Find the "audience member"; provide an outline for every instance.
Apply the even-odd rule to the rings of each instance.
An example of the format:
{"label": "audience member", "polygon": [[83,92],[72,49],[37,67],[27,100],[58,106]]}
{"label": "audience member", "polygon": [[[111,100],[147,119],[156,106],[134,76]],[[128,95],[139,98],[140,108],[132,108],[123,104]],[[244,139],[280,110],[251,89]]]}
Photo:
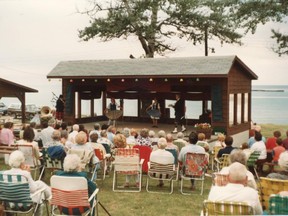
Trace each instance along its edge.
{"label": "audience member", "polygon": [[281,153],[285,151],[285,149],[282,145],[282,140],[281,138],[277,138],[276,143],[276,147],[273,148],[272,153],[273,158],[272,162],[276,164],[278,164],[279,157]]}
{"label": "audience member", "polygon": [[286,138],[284,139],[282,143],[284,148],[287,150],[288,150],[288,129],[286,132]]}
{"label": "audience member", "polygon": [[232,148],[233,141],[233,137],[229,136],[226,136],[225,139],[225,143],[226,147],[222,149],[219,150],[217,156],[219,158],[224,154],[230,154],[231,152],[234,148],[233,146]]}
{"label": "audience member", "polygon": [[[252,145],[256,142],[255,139],[255,134],[256,132],[260,133],[261,131],[261,126],[259,125],[255,125],[253,131],[253,136],[250,137],[248,141],[249,148],[251,148]],[[265,144],[266,142],[266,140],[264,136],[262,136],[262,140]]]}
{"label": "audience member", "polygon": [[69,135],[67,130],[61,130],[61,135],[60,142],[64,145],[65,151],[67,151],[72,148],[72,146],[75,144],[73,143],[72,142],[68,140],[68,135]]}
{"label": "audience member", "polygon": [[2,144],[9,145],[9,146],[15,143],[14,142],[15,137],[14,139],[13,129],[14,125],[13,122],[5,122],[3,127],[0,133],[0,143]]}
{"label": "audience member", "polygon": [[107,138],[107,132],[106,130],[102,130],[100,133],[100,138],[98,138],[98,143],[105,144],[107,144],[111,149],[114,148],[114,144]]}
{"label": "audience member", "polygon": [[254,143],[250,149],[254,151],[258,151],[260,152],[260,156],[259,156],[258,160],[266,160],[267,154],[266,148],[265,144],[262,139],[262,134],[259,132],[255,132],[254,138],[256,142]]}
{"label": "audience member", "polygon": [[91,163],[95,164],[99,162],[99,159],[95,156],[94,151],[90,143],[87,143],[87,134],[85,132],[81,131],[76,135],[75,140],[75,145],[73,145],[71,149],[73,153],[74,148],[75,149],[87,150],[88,154],[86,154],[85,153],[84,158],[80,158],[82,159],[82,163],[89,163],[89,160],[92,159]]}
{"label": "audience member", "polygon": [[189,143],[185,140],[184,139],[184,133],[182,132],[178,132],[176,136],[176,138],[173,142],[175,145],[175,143],[179,143],[178,148],[180,144],[181,148],[187,145]]}
{"label": "audience member", "polygon": [[90,140],[90,142],[89,142],[93,149],[98,149],[102,150],[104,156],[106,154],[106,150],[102,144],[97,142],[98,140],[98,134],[96,133],[92,133],[89,138]]}
{"label": "audience member", "polygon": [[158,141],[159,138],[157,137],[155,137],[155,131],[154,130],[150,130],[148,134],[149,138],[151,142],[151,144],[153,147],[157,145]]}
{"label": "audience member", "polygon": [[243,152],[246,156],[247,160],[248,160],[250,156],[253,152],[253,150],[249,149],[248,142],[247,144],[246,142],[242,144],[241,147],[241,148]]}
{"label": "audience member", "polygon": [[[235,162],[241,163],[242,164],[246,166],[247,159],[245,154],[242,150],[238,149],[234,149],[230,154],[229,156],[230,162],[230,166],[226,167],[223,167],[220,172],[220,174],[227,175],[229,174],[229,172],[231,165]],[[248,170],[247,169],[247,174],[246,172],[248,179],[247,186],[248,186],[257,190],[257,185],[253,174]]]}
{"label": "audience member", "polygon": [[208,200],[215,201],[220,201],[241,202],[245,202],[253,208],[256,215],[262,215],[263,211],[262,212],[262,207],[260,202],[259,199],[258,191],[250,187],[246,187],[247,183],[247,171],[246,166],[238,162],[235,162],[230,165],[228,177],[228,181],[229,183],[225,186],[213,186],[210,191],[208,198]]}
{"label": "audience member", "polygon": [[126,137],[122,134],[117,134],[114,136],[114,140],[113,140],[115,148],[129,148],[128,144],[127,146]]}
{"label": "audience member", "polygon": [[75,138],[76,136],[79,132],[79,125],[78,124],[74,124],[72,127],[72,131],[70,132],[68,136],[68,140],[73,143],[75,143]]}
{"label": "audience member", "polygon": [[222,133],[218,133],[217,137],[217,141],[216,141],[214,146],[218,146],[223,148],[226,147],[225,140],[225,135]]}
{"label": "audience member", "polygon": [[39,137],[39,133],[37,129],[36,128],[36,122],[32,122],[31,121],[30,126],[33,130],[34,132],[34,139],[37,143],[40,138]]}
{"label": "audience member", "polygon": [[267,156],[266,160],[267,162],[271,162],[273,158],[272,153],[273,150],[276,146],[276,140],[281,137],[281,132],[278,130],[277,130],[273,132],[273,137],[268,138],[266,142],[266,146]]}
{"label": "audience member", "polygon": [[201,146],[206,150],[204,151],[208,152],[209,150],[209,145],[205,138],[206,138],[204,133],[199,133],[198,136],[198,142],[195,144]]}
{"label": "audience member", "polygon": [[114,137],[116,133],[116,127],[111,125],[110,125],[107,130],[107,137],[113,144]]}
{"label": "audience member", "polygon": [[89,142],[90,140],[91,142],[90,137],[92,133],[97,133],[99,139],[100,135],[101,129],[101,127],[99,123],[95,123],[93,127],[94,127],[94,129],[90,131],[89,136]]}
{"label": "audience member", "polygon": [[268,178],[273,178],[283,180],[288,180],[288,151],[284,151],[286,152],[281,153],[279,157],[278,163],[280,167],[282,170],[280,172],[272,173],[268,174],[267,177]]}
{"label": "audience member", "polygon": [[140,130],[140,133],[136,140],[136,143],[139,145],[143,145],[151,147],[151,142],[148,136],[149,130],[146,128],[144,128]]}
{"label": "audience member", "polygon": [[[77,177],[83,177],[87,180],[88,188],[88,193],[89,197],[91,196],[96,189],[97,188],[96,184],[89,179],[86,172],[82,172],[81,169],[81,161],[79,157],[75,154],[70,154],[65,157],[63,165],[64,171],[58,171],[57,170],[56,175],[60,176]],[[71,214],[66,208],[62,208],[63,213],[66,214]],[[73,212],[73,215],[81,215],[81,213],[79,212]],[[92,206],[94,202],[90,202],[90,206]]]}
{"label": "audience member", "polygon": [[66,122],[62,122],[61,125],[61,130],[65,130],[68,131],[68,126]]}
{"label": "audience member", "polygon": [[[40,189],[44,189],[44,197],[40,197],[40,194],[36,195],[32,197],[33,202],[40,204],[42,203],[42,200],[46,200],[51,199],[51,188],[44,183],[44,182],[40,180],[34,181],[31,175],[29,165],[25,165],[25,159],[24,155],[21,151],[17,150],[10,154],[9,161],[9,165],[12,169],[4,171],[4,174],[16,174],[25,176],[27,178],[31,194],[35,193],[36,191]],[[37,215],[41,216],[41,208],[39,208],[38,213]]]}
{"label": "audience member", "polygon": [[[158,149],[154,151],[150,154],[150,162],[154,162],[160,164],[166,165],[167,164],[174,164],[174,157],[170,152],[165,150],[166,147],[167,149],[167,142],[165,138],[160,138],[158,141]],[[164,185],[163,180],[159,180],[159,184],[157,186],[161,187]],[[168,137],[168,134],[167,135]]]}
{"label": "audience member", "polygon": [[47,145],[47,143],[52,141],[52,134],[54,130],[55,120],[53,119],[51,119],[47,122],[43,122],[42,125],[43,129],[41,131],[39,135],[39,137],[42,141],[43,146]]}
{"label": "audience member", "polygon": [[166,136],[166,141],[167,141],[166,145],[166,149],[175,149],[177,153],[178,156],[179,154],[179,149],[177,145],[173,144],[173,137],[171,133],[168,133]]}
{"label": "audience member", "polygon": [[126,141],[127,143],[130,147],[136,144],[136,140],[134,136],[131,135],[131,131],[130,129],[126,127],[126,128],[123,129],[122,134],[126,137]]}
{"label": "audience member", "polygon": [[23,133],[23,139],[17,141],[17,144],[23,145],[32,146],[33,150],[33,154],[36,160],[37,161],[33,161],[33,158],[28,158],[26,159],[30,161],[29,164],[34,165],[40,165],[40,159],[39,161],[40,155],[40,153],[38,144],[35,140],[34,142],[34,137],[35,137],[33,128],[29,127],[31,126],[26,126]]}
{"label": "audience member", "polygon": [[[205,153],[205,149],[203,147],[196,145],[197,141],[198,141],[198,137],[197,133],[192,131],[189,136],[189,141],[188,145],[187,145],[181,149],[181,150],[178,157],[179,164],[182,166],[184,164],[185,166],[185,157],[188,152],[191,153]],[[191,189],[195,191],[194,180],[191,180]]]}

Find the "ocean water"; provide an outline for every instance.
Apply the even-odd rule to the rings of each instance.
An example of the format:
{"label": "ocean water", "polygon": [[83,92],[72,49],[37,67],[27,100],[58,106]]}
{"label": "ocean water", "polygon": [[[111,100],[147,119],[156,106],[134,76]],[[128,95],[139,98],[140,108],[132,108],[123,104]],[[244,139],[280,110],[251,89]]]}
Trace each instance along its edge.
{"label": "ocean water", "polygon": [[254,85],[252,88],[252,121],[261,124],[265,123],[282,124],[288,124],[288,85]]}

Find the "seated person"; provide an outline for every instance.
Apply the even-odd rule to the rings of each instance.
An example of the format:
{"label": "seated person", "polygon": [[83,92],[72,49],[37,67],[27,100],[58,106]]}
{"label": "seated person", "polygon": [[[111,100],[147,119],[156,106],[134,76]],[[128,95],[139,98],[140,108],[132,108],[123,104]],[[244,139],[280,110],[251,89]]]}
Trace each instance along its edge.
{"label": "seated person", "polygon": [[208,152],[209,150],[209,145],[205,138],[205,134],[203,133],[199,133],[198,136],[198,142],[195,144],[201,146],[206,150],[204,151]]}
{"label": "seated person", "polygon": [[283,180],[288,180],[288,151],[284,151],[286,152],[281,153],[279,157],[278,164],[282,170],[282,171],[276,173],[272,173],[268,174],[267,178],[273,178]]}
{"label": "seated person", "polygon": [[258,191],[250,187],[247,187],[247,171],[246,166],[242,164],[237,162],[234,162],[234,163],[230,165],[228,177],[228,184],[225,186],[213,186],[210,191],[208,198],[208,200],[215,201],[222,201],[241,202],[245,202],[253,208],[256,215],[262,215],[263,211],[262,212],[262,207],[259,198]]}
{"label": "seated person", "polygon": [[222,133],[218,133],[217,137],[217,141],[215,142],[215,146],[218,146],[223,148],[226,147],[225,140],[225,135]]}
{"label": "seated person", "polygon": [[281,138],[277,138],[276,141],[276,147],[273,148],[272,153],[272,158],[273,156],[272,162],[276,164],[278,164],[279,157],[281,153],[285,151],[285,149],[282,145],[282,140]]}
{"label": "seated person", "polygon": [[226,136],[225,139],[225,143],[226,147],[222,149],[220,149],[217,155],[217,158],[219,158],[224,154],[230,154],[234,148],[233,146],[232,148],[233,141],[233,137],[229,136]]}
{"label": "seated person", "polygon": [[[90,197],[96,189],[97,188],[96,184],[89,179],[87,177],[87,173],[85,172],[81,172],[81,161],[79,157],[75,154],[70,154],[65,157],[63,165],[64,171],[58,171],[57,170],[56,175],[60,176],[77,177],[82,177],[86,178],[88,186],[88,196]],[[68,209],[63,208],[63,213],[68,214]],[[92,204],[94,203],[90,202],[90,206],[94,205]],[[79,214],[79,212],[74,212],[74,214]]]}
{"label": "seated person", "polygon": [[[235,162],[241,163],[242,164],[246,166],[246,163],[247,161],[245,153],[241,150],[239,149],[235,149],[230,153],[229,157],[230,161],[230,166],[226,167],[223,167],[220,172],[220,174],[227,175],[229,174],[229,172],[231,165]],[[257,185],[253,174],[248,170],[247,169],[247,174],[246,172],[248,179],[247,186],[248,186],[257,190]]]}
{"label": "seated person", "polygon": [[247,160],[248,160],[250,156],[253,152],[253,150],[249,149],[249,147],[248,143],[244,142],[241,146],[241,148],[243,152],[246,156]]}
{"label": "seated person", "polygon": [[[165,150],[165,149],[167,146],[167,142],[165,138],[160,138],[158,141],[158,149],[154,151],[151,152],[150,157],[150,162],[154,162],[160,164],[165,164],[163,165],[170,164],[174,164],[174,158],[173,154],[168,151]],[[164,185],[163,180],[159,180],[159,184],[157,186],[161,187]]]}
{"label": "seated person", "polygon": [[45,197],[39,197],[40,194],[32,197],[33,202],[38,203],[42,203],[43,198],[44,199],[50,199],[51,197],[51,188],[44,183],[44,182],[40,180],[34,181],[31,175],[30,171],[30,167],[24,163],[25,159],[24,155],[21,151],[17,150],[10,154],[9,161],[9,166],[12,168],[9,170],[7,170],[2,173],[7,174],[16,174],[25,176],[28,180],[29,185],[30,189],[30,193],[32,194],[38,190],[42,188],[45,188],[44,193]]}

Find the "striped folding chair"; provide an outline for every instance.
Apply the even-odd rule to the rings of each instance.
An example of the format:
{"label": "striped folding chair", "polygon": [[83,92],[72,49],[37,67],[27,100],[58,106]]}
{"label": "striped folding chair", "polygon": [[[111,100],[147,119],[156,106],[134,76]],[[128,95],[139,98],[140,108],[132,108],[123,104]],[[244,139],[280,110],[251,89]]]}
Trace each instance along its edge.
{"label": "striped folding chair", "polygon": [[[32,213],[34,215],[38,207],[41,202],[41,195],[38,194],[44,194],[45,188],[41,189],[37,191],[30,195],[30,190],[28,180],[25,176],[21,175],[8,174],[0,173],[0,200],[4,206],[4,212],[11,213],[22,214],[26,215]],[[34,196],[38,198],[39,196],[39,200],[36,204],[31,200]],[[46,205],[47,215],[49,215],[48,208]]]}
{"label": "striped folding chair", "polygon": [[[141,191],[142,173],[142,165],[144,160],[142,158],[140,161],[139,150],[136,148],[129,149],[123,148],[117,148],[117,150],[115,154],[115,159],[113,163],[114,167],[113,180],[113,191],[116,192],[139,192]],[[137,190],[129,190],[121,189],[121,186],[118,185],[119,178],[121,175],[126,177],[126,175],[138,175],[139,177],[139,185],[136,186]]]}
{"label": "striped folding chair", "polygon": [[[104,180],[106,175],[107,168],[107,164],[108,160],[111,156],[111,154],[104,154],[104,152],[100,149],[96,149],[98,148],[94,149],[94,153],[95,155],[99,160],[100,168],[102,171],[103,175],[102,180]],[[92,179],[97,179],[97,172],[96,170],[93,174]]]}
{"label": "striped folding chair", "polygon": [[272,215],[288,215],[288,196],[282,196],[278,194],[271,194],[269,200],[269,213]]}
{"label": "striped folding chair", "polygon": [[260,155],[260,151],[254,151],[254,153],[253,151],[247,160],[247,165],[248,169],[252,171],[251,169],[253,169],[254,172],[258,181],[259,181],[259,177],[256,167],[257,169],[257,165],[256,163]]}
{"label": "striped folding chair", "polygon": [[97,205],[98,203],[97,198],[97,194],[100,189],[96,189],[93,194],[89,198],[88,193],[88,187],[87,180],[83,177],[75,177],[59,176],[53,175],[50,180],[52,192],[52,198],[51,202],[52,208],[52,215],[93,215],[97,213]]}
{"label": "striped folding chair", "polygon": [[259,190],[261,198],[261,202],[264,210],[268,210],[269,208],[269,203],[270,195],[273,194],[277,194],[282,191],[288,191],[288,180],[271,179],[271,178],[260,177],[260,190]]}
{"label": "striped folding chair", "polygon": [[246,203],[244,202],[239,202],[219,201],[214,201],[204,200],[203,205],[203,214],[204,216],[215,215],[254,215],[254,211],[253,208]]}
{"label": "striped folding chair", "polygon": [[56,159],[52,159],[49,155],[46,148],[44,148],[42,149],[44,165],[39,177],[39,179],[41,179],[46,169],[51,170],[51,173],[56,170],[63,170],[63,161],[61,160]]}
{"label": "striped folding chair", "polygon": [[161,164],[153,162],[149,162],[148,165],[149,169],[148,170],[147,177],[146,188],[147,192],[160,193],[164,193],[166,192],[158,191],[153,191],[150,189],[149,191],[149,180],[152,179],[157,180],[168,181],[170,184],[170,191],[167,193],[172,194],[173,192],[173,180],[177,174],[177,171],[175,167],[175,164]]}

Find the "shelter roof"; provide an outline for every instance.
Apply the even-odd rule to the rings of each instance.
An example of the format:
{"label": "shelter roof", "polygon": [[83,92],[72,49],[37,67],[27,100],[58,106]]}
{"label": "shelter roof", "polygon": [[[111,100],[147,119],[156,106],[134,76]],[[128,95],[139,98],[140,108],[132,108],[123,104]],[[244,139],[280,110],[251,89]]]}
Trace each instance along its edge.
{"label": "shelter roof", "polygon": [[38,92],[38,90],[16,83],[0,78],[0,84],[1,88],[11,88],[13,92],[14,91],[31,92],[31,93]]}
{"label": "shelter roof", "polygon": [[90,60],[68,61],[62,61],[55,66],[47,76],[47,78],[89,78],[116,77],[143,77],[147,76],[156,77],[177,77],[181,76],[190,77],[196,76],[209,77],[227,77],[232,66],[237,62],[252,79],[258,79],[257,75],[236,56],[214,56],[196,57],[162,58],[127,59],[111,60]]}

